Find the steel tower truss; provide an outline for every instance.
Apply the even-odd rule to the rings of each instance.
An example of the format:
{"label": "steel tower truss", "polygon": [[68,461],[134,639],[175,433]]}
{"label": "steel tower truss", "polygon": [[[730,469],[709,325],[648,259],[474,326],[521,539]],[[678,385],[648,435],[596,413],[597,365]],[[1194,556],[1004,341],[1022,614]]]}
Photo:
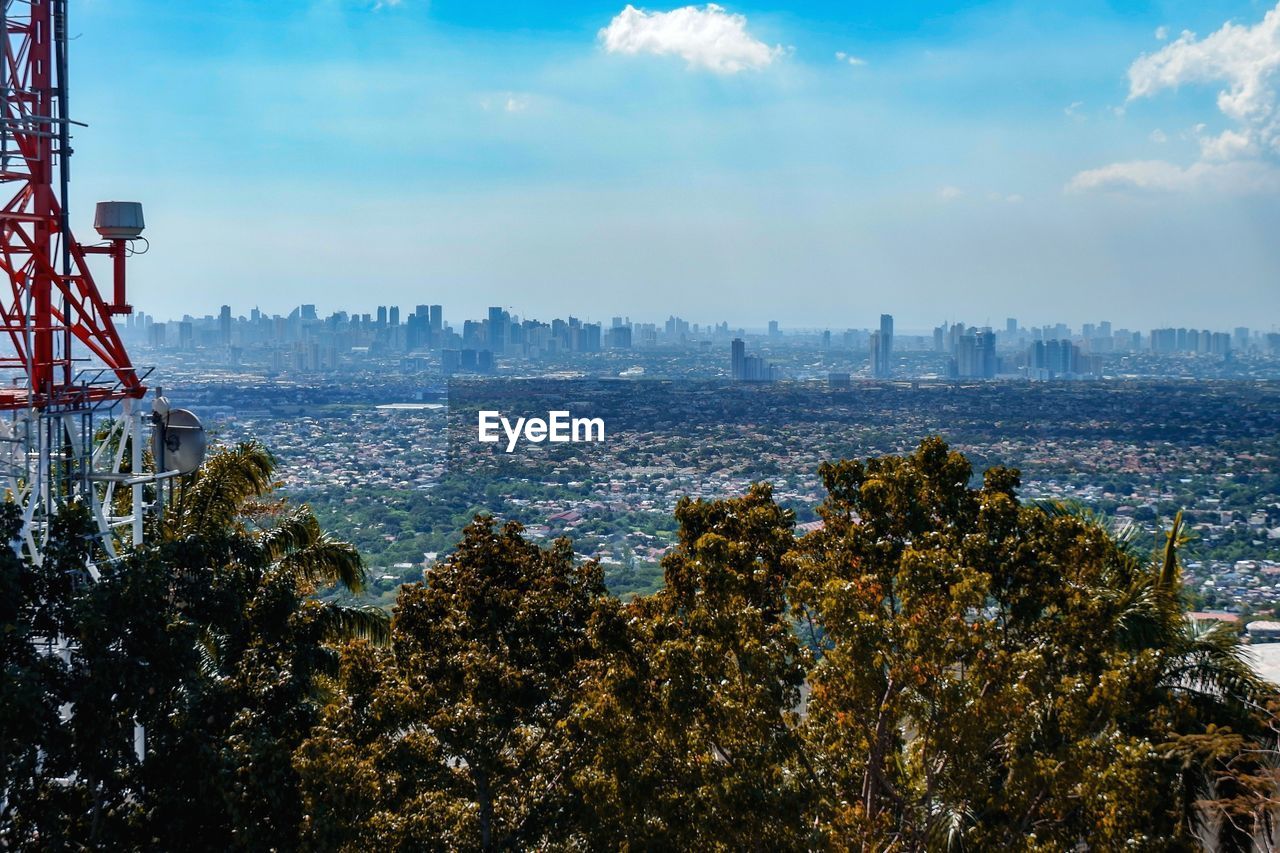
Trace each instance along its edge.
{"label": "steel tower truss", "polygon": [[[0,283],[0,325],[11,344],[10,354],[0,354],[0,367],[13,383],[0,393],[0,482],[24,509],[26,551],[39,561],[48,518],[58,505],[70,499],[85,500],[96,515],[108,554],[113,557],[117,540],[141,541],[143,484],[155,480],[142,474],[144,377],[133,366],[111,318],[132,312],[124,293],[127,241],[119,239],[89,246],[76,241],[67,219],[71,120],[68,115],[66,0],[0,0],[0,26],[4,30],[0,93],[0,270],[10,281],[7,293]],[[111,303],[103,299],[86,260],[93,253],[112,258],[113,293]],[[131,501],[115,499],[120,487],[132,489]]]}

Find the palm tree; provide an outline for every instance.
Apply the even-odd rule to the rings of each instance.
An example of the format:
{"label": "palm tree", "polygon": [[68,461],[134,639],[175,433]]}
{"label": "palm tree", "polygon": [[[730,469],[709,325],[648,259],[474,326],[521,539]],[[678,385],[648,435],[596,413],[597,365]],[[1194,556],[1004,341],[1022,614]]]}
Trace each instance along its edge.
{"label": "palm tree", "polygon": [[[1269,709],[1278,689],[1258,676],[1249,662],[1248,649],[1235,626],[1224,622],[1197,622],[1185,610],[1179,550],[1190,540],[1183,530],[1182,512],[1176,513],[1163,545],[1145,564],[1137,552],[1132,537],[1116,537],[1115,544],[1129,582],[1097,593],[1116,595],[1114,630],[1120,649],[1134,657],[1154,653],[1157,663],[1144,682],[1136,682],[1131,720],[1139,727],[1163,714],[1171,726],[1162,750],[1180,766],[1180,829],[1188,839],[1214,836],[1214,850],[1251,850],[1251,838],[1277,804],[1274,768],[1277,757],[1273,714]],[[1240,808],[1246,801],[1259,808]]]}
{"label": "palm tree", "polygon": [[1131,530],[1114,536],[1104,517],[1080,507],[1058,502],[1042,507],[1052,516],[1068,516],[1101,532],[1113,547],[1101,573],[1090,581],[1082,599],[1106,603],[1096,611],[1108,613],[1109,624],[1097,625],[1100,635],[1109,636],[1132,674],[1115,717],[1128,734],[1147,739],[1170,760],[1178,783],[1169,800],[1177,803],[1180,840],[1190,843],[1214,836],[1214,850],[1249,849],[1252,833],[1266,829],[1266,817],[1278,803],[1273,767],[1278,756],[1271,707],[1278,689],[1259,677],[1250,665],[1247,648],[1233,624],[1197,622],[1186,613],[1179,552],[1188,541],[1181,513],[1176,514],[1161,549],[1144,557]]}
{"label": "palm tree", "polygon": [[1156,686],[1167,707],[1184,707],[1189,718],[1182,734],[1165,746],[1171,758],[1181,762],[1183,827],[1201,838],[1213,836],[1214,850],[1253,850],[1253,836],[1260,831],[1270,836],[1272,819],[1279,801],[1275,717],[1271,710],[1278,689],[1258,676],[1248,660],[1248,651],[1234,625],[1222,622],[1197,622],[1184,612],[1181,598],[1182,586],[1178,549],[1188,541],[1181,533],[1182,515],[1179,511],[1148,577],[1156,594],[1152,597],[1167,627],[1162,641],[1160,676]]}
{"label": "palm tree", "polygon": [[[280,484],[275,480],[276,460],[260,442],[248,441],[213,452],[198,471],[180,481],[160,523],[159,536],[179,554],[198,558],[179,562],[191,582],[201,583],[200,573],[219,561],[239,574],[246,585],[245,602],[262,590],[283,582],[307,593],[336,584],[356,594],[364,590],[365,575],[361,558],[354,546],[324,533],[310,506],[271,497]],[[386,613],[377,607],[355,607],[324,601],[314,618],[324,626],[325,638],[332,642],[361,637],[382,645],[389,641],[389,620]],[[206,637],[217,637],[217,630],[211,627],[206,630]],[[336,668],[336,655],[332,659],[323,671]],[[211,640],[204,652],[223,644]]]}
{"label": "palm tree", "polygon": [[[315,592],[333,585],[358,593],[364,588],[364,570],[357,549],[324,533],[310,507],[277,496],[276,461],[260,443],[251,441],[214,451],[197,472],[176,483],[171,500],[150,536],[171,579],[171,597],[179,624],[186,623],[195,646],[195,671],[181,680],[174,712],[156,727],[157,750],[173,757],[174,768],[158,767],[152,788],[162,845],[192,846],[194,836],[208,849],[289,847],[295,845],[302,814],[296,776],[291,769],[291,753],[308,736],[334,691],[339,667],[338,643],[359,638],[382,645],[389,641],[389,618],[380,608],[351,606],[317,599]],[[202,779],[234,780],[234,784],[217,783],[218,806],[199,816],[185,804],[205,797]]]}

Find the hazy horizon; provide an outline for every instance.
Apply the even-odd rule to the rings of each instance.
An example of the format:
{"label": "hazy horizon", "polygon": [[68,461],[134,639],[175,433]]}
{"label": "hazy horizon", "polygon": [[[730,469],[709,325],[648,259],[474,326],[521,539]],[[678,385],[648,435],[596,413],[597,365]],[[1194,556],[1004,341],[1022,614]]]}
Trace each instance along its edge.
{"label": "hazy horizon", "polygon": [[628,7],[624,2],[567,2],[550,7],[411,0],[316,0],[290,3],[160,4],[115,0],[78,4],[71,10],[71,116],[91,126],[77,129],[72,175],[74,228],[88,242],[93,201],[116,197],[144,202],[152,251],[130,267],[131,300],[157,317],[215,313],[220,304],[281,314],[306,301],[329,311],[440,302],[450,318],[477,317],[491,304],[531,317],[628,315],[656,322],[671,312],[698,322],[821,328],[868,327],[889,312],[903,329],[927,329],[945,320],[1001,326],[1008,315],[1027,325],[1111,321],[1116,325],[1275,329],[1280,313],[1280,81],[1280,6],[1247,2],[1082,3],[1062,11],[1026,2],[922,3],[890,8],[818,2]]}

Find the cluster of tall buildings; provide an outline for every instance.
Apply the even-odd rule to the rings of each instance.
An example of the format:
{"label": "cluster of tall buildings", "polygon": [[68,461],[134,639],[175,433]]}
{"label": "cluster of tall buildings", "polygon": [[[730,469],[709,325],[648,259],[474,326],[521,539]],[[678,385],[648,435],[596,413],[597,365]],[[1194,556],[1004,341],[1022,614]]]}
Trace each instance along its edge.
{"label": "cluster of tall buildings", "polygon": [[[745,342],[740,338],[736,338],[731,341],[731,376],[734,381],[743,382],[769,382],[777,378],[777,369],[761,357],[746,354]],[[770,334],[775,333],[772,327]]]}
{"label": "cluster of tall buildings", "polygon": [[1050,379],[1083,376],[1096,376],[1101,374],[1101,360],[1099,356],[1085,353],[1080,346],[1067,339],[1062,340],[1034,341],[1028,349],[1026,361],[1026,377],[1034,379]]}
{"label": "cluster of tall buildings", "polygon": [[[1165,328],[1152,330],[1150,340],[1152,352],[1163,354],[1184,353],[1205,353],[1226,356],[1231,353],[1233,341],[1233,335],[1223,332],[1181,328]],[[1238,349],[1244,349],[1248,344],[1248,328],[1239,327],[1235,329],[1234,338]]]}
{"label": "cluster of tall buildings", "polygon": [[[481,317],[450,325],[439,304],[422,304],[405,313],[399,306],[379,306],[371,313],[338,311],[322,317],[314,304],[302,304],[286,315],[268,315],[255,308],[246,316],[236,316],[228,305],[215,314],[161,323],[143,311],[126,317],[123,333],[135,343],[163,350],[202,352],[202,357],[230,365],[253,364],[276,370],[325,371],[368,356],[397,357],[411,368],[486,373],[514,360],[636,349],[670,356],[729,343],[732,375],[737,381],[760,382],[779,378],[781,371],[764,357],[787,361],[786,351],[815,345],[822,351],[845,350],[852,369],[862,357],[871,377],[944,376],[959,379],[989,379],[1004,376],[1053,378],[1100,375],[1104,359],[1141,355],[1233,358],[1237,353],[1280,356],[1280,333],[1258,333],[1241,326],[1231,332],[1161,327],[1145,333],[1114,327],[1110,322],[1086,323],[1076,331],[1062,323],[1024,328],[1012,317],[1000,328],[952,323],[935,327],[932,336],[895,331],[894,316],[882,313],[875,329],[783,331],[777,319],[751,334],[726,323],[698,324],[673,315],[661,323],[642,323],[617,315],[608,324],[570,317],[545,321],[521,317],[502,307],[492,306]],[[746,354],[754,340],[766,353]],[[924,358],[930,349],[943,359]]]}
{"label": "cluster of tall buildings", "polygon": [[970,331],[955,336],[948,362],[948,375],[952,378],[994,378],[998,371],[995,335],[993,331]]}

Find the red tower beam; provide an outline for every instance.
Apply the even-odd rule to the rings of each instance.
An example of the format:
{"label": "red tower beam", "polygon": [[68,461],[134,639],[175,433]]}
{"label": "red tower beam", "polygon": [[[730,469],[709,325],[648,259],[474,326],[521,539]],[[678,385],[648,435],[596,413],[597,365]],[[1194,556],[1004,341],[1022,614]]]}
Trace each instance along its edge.
{"label": "red tower beam", "polygon": [[[146,393],[112,322],[112,315],[130,313],[123,294],[124,241],[115,241],[109,246],[83,246],[76,241],[63,214],[70,152],[65,73],[65,0],[0,0],[0,24],[4,29],[0,100],[0,199],[8,199],[0,209],[0,271],[10,279],[11,301],[0,297],[0,327],[10,338],[14,355],[0,358],[0,366],[24,370],[29,381],[29,389],[0,389],[0,410],[49,407],[67,399],[121,399]],[[115,374],[115,385],[88,388],[74,384],[72,342],[78,342]],[[116,281],[114,303],[108,304],[101,296],[85,258],[88,253],[112,254]]]}

